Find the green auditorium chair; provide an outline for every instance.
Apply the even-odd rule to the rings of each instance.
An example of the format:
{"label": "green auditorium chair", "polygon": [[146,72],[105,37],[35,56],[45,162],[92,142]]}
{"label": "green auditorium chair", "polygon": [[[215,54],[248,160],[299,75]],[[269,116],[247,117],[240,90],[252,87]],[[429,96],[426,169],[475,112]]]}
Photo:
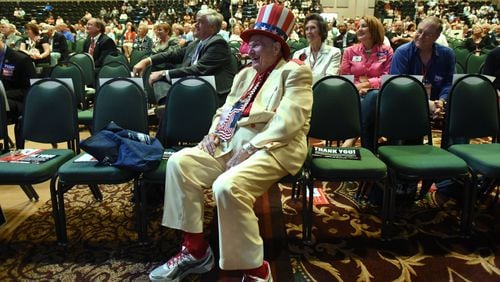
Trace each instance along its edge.
{"label": "green auditorium chair", "polygon": [[61,62],[52,69],[50,77],[55,78],[69,78],[72,80],[74,93],[77,99],[78,109],[78,123],[89,127],[92,123],[93,111],[89,107],[88,102],[85,96],[85,86],[83,80],[84,75],[82,70],[77,64],[70,62]]}
{"label": "green auditorium chair", "polygon": [[[80,154],[67,162],[59,168],[58,173],[59,175],[58,184],[51,189],[51,195],[58,242],[63,243],[67,243],[66,219],[64,203],[64,194],[76,185],[80,184],[84,185],[88,185],[96,200],[102,200],[102,195],[99,189],[99,184],[118,184],[133,181],[134,185],[134,192],[138,193],[140,188],[137,184],[139,176],[139,172],[121,169],[111,166],[103,166],[93,162],[76,162],[74,161],[82,156]],[[114,121],[120,127],[144,133],[148,133],[147,115],[147,105],[145,96],[141,87],[131,80],[127,78],[115,78],[107,81],[100,87],[96,95],[94,108],[93,127],[94,133],[106,127],[110,121]],[[139,231],[139,240],[142,241],[143,235]]]}
{"label": "green auditorium chair", "polygon": [[[383,204],[389,207],[389,217],[383,223],[390,227],[395,215],[396,189],[399,185],[407,184],[411,186],[421,180],[424,187],[430,186],[432,182],[445,179],[454,179],[464,184],[464,194],[469,194],[469,185],[467,164],[462,159],[447,151],[433,145],[430,121],[430,117],[427,94],[422,83],[412,76],[398,75],[390,78],[384,83],[377,97],[377,102],[375,132],[375,145],[379,158],[388,166],[389,190],[389,197],[383,197],[390,202]],[[461,216],[466,217],[468,207],[464,204]],[[385,137],[387,140],[385,144],[378,144],[379,137]],[[462,229],[466,221],[462,220]],[[421,191],[427,191],[425,187]]]}
{"label": "green auditorium chair", "polygon": [[103,64],[103,66],[99,69],[97,73],[97,77],[98,81],[96,81],[97,88],[101,87],[100,86],[100,80],[104,78],[129,78],[131,77],[131,73],[128,67],[128,66],[121,62],[115,61],[110,61],[110,62]]}
{"label": "green auditorium chair", "polygon": [[[69,149],[46,149],[40,153],[48,155],[55,155],[55,157],[39,163],[34,159],[27,163],[0,162],[0,185],[20,185],[30,200],[38,200],[39,196],[31,185],[50,180],[50,187],[55,186],[58,167],[74,156],[75,152],[79,152],[79,141],[77,125],[77,118],[75,97],[70,88],[64,83],[58,80],[47,78],[35,82],[31,87],[25,99],[25,107],[22,121],[22,138],[33,142],[47,144],[66,142]],[[6,152],[0,156],[0,160],[13,156],[17,152]],[[2,117],[2,128],[4,123]]]}
{"label": "green auditorium chair", "polygon": [[116,51],[117,52],[113,52],[105,56],[105,57],[102,64],[103,65],[109,64],[111,62],[117,62],[121,63],[126,66],[129,70],[130,73],[129,61],[128,60],[123,53]]}
{"label": "green auditorium chair", "polygon": [[[169,91],[166,101],[164,118],[160,125],[159,133],[157,137],[162,143],[166,149],[164,154],[168,155],[177,151],[186,146],[192,146],[198,144],[209,131],[212,119],[218,106],[218,99],[216,90],[207,82],[201,78],[193,77],[187,77],[181,79],[172,85]],[[141,185],[145,187],[151,184],[164,185],[167,162],[166,159],[161,162],[157,169],[143,174],[141,180]],[[144,215],[139,217],[146,220],[140,224],[143,234],[147,233],[147,210],[148,204],[144,188],[140,197],[140,209]]]}
{"label": "green auditorium chair", "polygon": [[471,57],[471,54],[469,50],[464,48],[454,48],[453,50],[455,54],[456,59],[456,63],[461,65],[462,69],[466,70],[467,68],[467,60],[470,55]]}
{"label": "green auditorium chair", "polygon": [[95,92],[95,68],[93,58],[87,53],[74,53],[69,56],[68,61],[76,64],[82,69],[84,76],[85,91],[86,99],[89,100],[93,99]]}
{"label": "green auditorium chair", "polygon": [[[470,232],[476,208],[475,199],[478,193],[487,196],[496,187],[500,184],[500,145],[497,140],[500,135],[499,121],[500,121],[498,96],[494,86],[486,77],[474,74],[459,78],[454,84],[449,95],[443,135],[442,147],[466,161],[471,174],[471,180],[472,192],[466,200],[469,200],[469,216],[466,220],[466,231]],[[473,138],[481,138],[485,141],[486,137],[491,138],[492,143],[472,144],[454,144],[454,140],[461,139],[469,140]]]}
{"label": "green auditorium chair", "polygon": [[151,53],[150,51],[133,49],[131,52],[130,57],[130,61],[129,66],[130,64],[130,69],[133,69],[133,66],[143,59],[149,57],[150,53]]}
{"label": "green auditorium chair", "polygon": [[[344,148],[340,147],[340,142],[352,138],[360,137],[361,131],[360,101],[358,91],[352,82],[343,76],[326,76],[313,85],[313,105],[310,126],[309,137],[326,141],[326,145],[323,149],[335,150],[340,153],[340,150],[358,151],[360,159],[348,159],[321,157],[317,157],[313,155],[315,149],[311,147],[306,165],[309,174],[307,185],[304,189],[303,199],[308,198],[307,208],[303,208],[304,221],[303,226],[303,239],[306,243],[311,240],[312,230],[312,217],[314,181],[360,181],[364,183],[368,181],[373,182],[378,181],[385,182],[387,171],[386,165],[375,156],[370,150],[359,147]],[[310,194],[306,197],[306,189]]]}
{"label": "green auditorium chair", "polygon": [[466,72],[464,73],[471,74],[477,74],[481,73],[481,68],[485,61],[487,55],[486,54],[476,55],[473,54],[467,58],[466,68]]}

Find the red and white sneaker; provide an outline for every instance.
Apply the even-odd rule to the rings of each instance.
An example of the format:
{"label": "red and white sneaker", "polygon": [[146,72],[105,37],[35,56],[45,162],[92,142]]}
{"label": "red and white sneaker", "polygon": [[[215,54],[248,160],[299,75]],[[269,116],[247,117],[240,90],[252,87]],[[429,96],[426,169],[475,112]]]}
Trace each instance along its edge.
{"label": "red and white sneaker", "polygon": [[164,264],[153,270],[149,275],[149,280],[156,282],[179,281],[188,275],[193,273],[198,274],[209,272],[214,267],[214,256],[210,247],[208,247],[205,255],[203,258],[199,259],[194,258],[183,245],[181,251]]}
{"label": "red and white sneaker", "polygon": [[262,278],[250,275],[245,273],[243,276],[242,282],[272,282],[273,280],[271,272],[270,265],[267,261],[264,261],[263,264],[267,267],[268,273],[267,277],[266,278]]}

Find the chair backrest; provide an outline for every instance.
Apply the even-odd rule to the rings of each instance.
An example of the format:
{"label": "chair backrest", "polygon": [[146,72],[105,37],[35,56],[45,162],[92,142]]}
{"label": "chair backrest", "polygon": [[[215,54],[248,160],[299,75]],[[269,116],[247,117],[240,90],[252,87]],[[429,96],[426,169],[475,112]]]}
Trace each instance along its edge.
{"label": "chair backrest", "polygon": [[344,77],[340,76],[327,76],[315,83],[313,87],[313,104],[310,125],[309,136],[315,138],[330,141],[339,141],[360,136],[361,132],[360,101],[357,89],[351,81]]}
{"label": "chair backrest", "polygon": [[175,82],[169,90],[164,117],[164,136],[158,136],[163,143],[165,147],[175,146],[181,143],[198,143],[208,133],[213,117],[218,106],[217,92],[210,84],[201,78],[191,77],[187,77]]}
{"label": "chair backrest", "polygon": [[148,133],[147,110],[147,105],[145,95],[141,87],[133,81],[127,78],[114,78],[107,81],[101,85],[96,94],[94,110],[93,129],[96,132],[104,128],[109,122],[113,121],[123,128],[141,132]]}
{"label": "chair backrest", "polygon": [[460,64],[464,70],[466,69],[467,61],[468,57],[472,55],[471,54],[469,50],[464,48],[453,48],[454,51],[456,59],[456,63]]}
{"label": "chair backrest", "polygon": [[[375,140],[382,136],[393,142],[409,140],[416,140],[426,136],[429,144],[432,144],[432,139],[428,101],[426,90],[421,82],[412,76],[400,75],[389,78],[383,85],[377,97]],[[377,143],[374,147],[377,148]]]}
{"label": "chair backrest", "polygon": [[500,120],[498,96],[494,86],[489,79],[483,76],[475,74],[460,77],[454,84],[449,94],[445,120],[445,127],[443,132],[442,145],[445,149],[449,144],[451,138],[469,138],[492,137],[495,141],[500,132]]}
{"label": "chair backrest", "polygon": [[3,148],[2,153],[7,151],[9,150],[8,135],[8,124],[6,112],[6,93],[5,93],[2,81],[0,79],[0,139],[2,140],[3,144]]}
{"label": "chair backrest", "polygon": [[112,78],[123,77],[128,78],[126,77],[131,77],[131,74],[129,69],[128,66],[121,62],[116,61],[114,62],[109,62],[103,65],[99,70],[97,76],[99,78]]}
{"label": "chair backrest", "polygon": [[22,133],[23,139],[43,143],[75,142],[78,149],[79,134],[77,124],[77,118],[76,99],[71,89],[63,82],[59,80],[50,78],[46,78],[35,82],[31,87],[25,99],[25,105],[23,117]]}
{"label": "chair backrest", "polygon": [[93,58],[87,53],[74,53],[69,56],[68,61],[72,62],[76,64],[82,69],[84,76],[84,84],[87,85],[94,85],[95,77],[95,70]]}
{"label": "chair backrest", "polygon": [[79,39],[75,41],[75,45],[74,52],[77,53],[83,53],[84,47],[84,45],[85,39]]}
{"label": "chair backrest", "polygon": [[103,65],[105,65],[112,62],[119,62],[128,67],[129,69],[129,63],[127,58],[122,53],[117,51],[118,52],[113,52],[105,56],[104,60],[103,61]]}
{"label": "chair backrest", "polygon": [[466,73],[469,74],[477,74],[481,73],[481,68],[485,61],[487,55],[486,54],[483,54],[479,55],[472,55],[468,57],[466,66]]}
{"label": "chair backrest", "polygon": [[130,57],[130,63],[129,63],[131,70],[135,64],[136,64],[141,60],[149,56],[150,55],[150,51],[144,50],[133,49],[131,52]]}
{"label": "chair backrest", "polygon": [[83,79],[83,72],[81,68],[77,64],[70,62],[62,62],[55,66],[51,71],[50,78],[71,78],[73,83],[74,92],[77,98],[77,102],[82,105],[83,109],[87,109],[88,107],[85,95],[85,87]]}

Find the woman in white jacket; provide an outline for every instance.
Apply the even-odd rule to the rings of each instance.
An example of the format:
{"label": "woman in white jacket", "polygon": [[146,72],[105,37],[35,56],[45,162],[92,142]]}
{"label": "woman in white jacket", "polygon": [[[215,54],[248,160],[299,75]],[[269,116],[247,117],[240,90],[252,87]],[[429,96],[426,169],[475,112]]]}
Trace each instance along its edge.
{"label": "woman in white jacket", "polygon": [[310,14],[305,18],[304,25],[304,29],[306,37],[309,43],[309,46],[299,50],[294,53],[293,58],[303,61],[305,64],[310,66],[313,74],[313,84],[324,76],[331,75],[338,75],[341,58],[341,52],[338,48],[324,44],[328,34],[327,24],[323,18],[318,14]]}

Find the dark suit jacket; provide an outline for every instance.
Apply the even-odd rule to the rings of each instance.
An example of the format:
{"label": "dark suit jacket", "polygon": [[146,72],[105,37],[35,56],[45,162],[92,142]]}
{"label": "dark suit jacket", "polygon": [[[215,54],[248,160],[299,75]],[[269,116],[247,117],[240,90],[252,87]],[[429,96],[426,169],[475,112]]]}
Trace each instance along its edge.
{"label": "dark suit jacket", "polygon": [[54,32],[52,39],[52,51],[54,52],[58,52],[61,54],[61,58],[62,60],[66,60],[69,54],[67,40],[66,42],[66,38],[63,33],[58,32]]}
{"label": "dark suit jacket", "polygon": [[201,50],[196,64],[191,65],[191,59],[195,52],[200,40],[196,40],[184,48],[170,48],[166,51],[152,56],[151,59],[153,65],[168,63],[173,64],[180,64],[179,67],[169,70],[169,75],[171,79],[189,76],[198,76],[215,75],[216,89],[220,95],[229,93],[234,77],[238,70],[236,61],[232,56],[230,49],[227,43],[219,34],[213,36],[209,39]]}
{"label": "dark suit jacket", "polygon": [[[94,64],[96,68],[100,68],[101,67],[105,57],[110,53],[118,51],[117,50],[116,45],[114,41],[106,35],[105,34],[101,34],[98,40],[95,45],[93,54]],[[89,48],[90,44],[90,37],[87,37],[87,38],[84,43],[84,47],[83,50],[88,53]]]}
{"label": "dark suit jacket", "polygon": [[337,37],[334,41],[333,45],[338,48],[342,50],[344,49],[343,44],[343,40],[344,36],[347,36],[345,49],[346,48],[356,43],[357,39],[356,35],[350,32],[346,32],[345,34],[341,34],[337,36]]}
{"label": "dark suit jacket", "polygon": [[35,67],[30,57],[22,52],[16,51],[8,47],[7,47],[2,68],[0,71],[0,78],[5,88],[12,116],[19,116],[22,112],[22,106],[24,102],[24,98],[30,87],[30,78],[35,78],[36,74]]}

